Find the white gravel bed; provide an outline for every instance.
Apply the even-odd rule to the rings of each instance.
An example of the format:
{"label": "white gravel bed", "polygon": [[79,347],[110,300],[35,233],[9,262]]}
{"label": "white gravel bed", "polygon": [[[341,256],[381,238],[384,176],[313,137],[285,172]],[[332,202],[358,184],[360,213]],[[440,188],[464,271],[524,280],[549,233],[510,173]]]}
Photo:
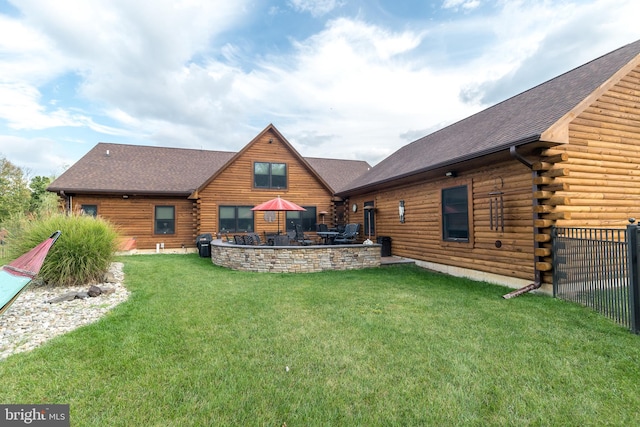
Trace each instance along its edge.
{"label": "white gravel bed", "polygon": [[90,285],[63,288],[43,285],[31,284],[18,298],[0,318],[0,361],[13,354],[31,350],[52,338],[93,322],[99,319],[116,306],[128,299],[129,293],[122,283],[124,276],[122,271],[123,263],[113,263],[108,271],[113,282],[97,284],[101,289],[112,289],[114,292],[84,299],[77,299],[54,303],[46,302],[54,298],[70,292],[86,292]]}

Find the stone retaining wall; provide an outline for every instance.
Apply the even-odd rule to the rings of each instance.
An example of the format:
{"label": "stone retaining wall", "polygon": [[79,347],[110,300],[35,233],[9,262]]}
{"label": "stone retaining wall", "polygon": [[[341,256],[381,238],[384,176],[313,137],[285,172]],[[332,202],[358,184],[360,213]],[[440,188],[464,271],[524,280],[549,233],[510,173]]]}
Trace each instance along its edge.
{"label": "stone retaining wall", "polygon": [[296,273],[313,272],[328,270],[346,270],[367,268],[380,266],[381,244],[367,245],[358,244],[350,245],[323,245],[301,246],[247,246],[224,243],[218,239],[211,243],[211,259],[214,264],[236,270],[259,272],[292,272]]}

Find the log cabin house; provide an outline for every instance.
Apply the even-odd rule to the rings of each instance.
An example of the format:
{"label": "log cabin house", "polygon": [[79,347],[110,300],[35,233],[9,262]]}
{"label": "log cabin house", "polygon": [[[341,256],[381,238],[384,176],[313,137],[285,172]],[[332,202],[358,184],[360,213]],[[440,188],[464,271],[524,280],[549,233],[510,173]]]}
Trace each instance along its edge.
{"label": "log cabin house", "polygon": [[349,202],[352,223],[357,218],[365,224],[364,232],[391,238],[393,254],[414,259],[424,266],[451,274],[470,277],[516,287],[528,285],[552,292],[551,226],[621,227],[640,214],[640,44],[636,41],[401,148],[336,194]]}
{"label": "log cabin house", "polygon": [[[634,42],[403,147],[373,167],[358,161],[303,158],[271,124],[238,153],[99,144],[48,188],[64,197],[68,209],[94,210],[119,225],[126,235],[136,236],[139,248],[153,248],[159,240],[169,247],[194,246],[194,237],[200,233],[217,231],[229,223],[242,231],[247,208],[279,195],[311,209],[308,224],[319,220],[318,213],[326,210],[329,224],[353,222],[362,223],[360,239],[390,238],[393,255],[414,259],[419,264],[438,271],[516,287],[531,283],[550,293],[552,279],[551,226],[621,227],[640,212],[640,41]],[[249,220],[253,229],[260,231],[275,228],[259,214]],[[273,179],[270,189],[256,184],[256,171],[264,166],[272,175],[259,175],[267,181]],[[273,188],[279,165],[285,165],[287,181],[281,188]],[[165,216],[173,220],[172,231],[163,236],[159,226]]]}
{"label": "log cabin house", "polygon": [[[107,143],[98,144],[50,185],[47,189],[60,195],[67,211],[99,215],[115,225],[128,242],[135,241],[136,249],[151,250],[160,245],[165,249],[195,248],[195,238],[201,234],[218,232],[234,234],[276,232],[279,224],[282,231],[296,223],[301,223],[306,231],[315,231],[316,223],[323,221],[332,226],[343,219],[342,202],[333,195],[371,167],[365,161],[302,157],[273,125],[269,125],[241,150],[237,153],[229,152],[155,147]],[[281,212],[278,223],[276,214],[250,211],[252,207],[279,196],[307,208],[304,212]]]}

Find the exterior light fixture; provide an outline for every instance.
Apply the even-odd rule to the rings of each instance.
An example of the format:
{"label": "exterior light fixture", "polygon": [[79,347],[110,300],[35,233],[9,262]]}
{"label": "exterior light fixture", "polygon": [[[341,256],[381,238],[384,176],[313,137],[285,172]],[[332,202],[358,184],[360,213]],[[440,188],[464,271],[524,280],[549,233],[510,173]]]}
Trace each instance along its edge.
{"label": "exterior light fixture", "polygon": [[446,177],[452,178],[457,176],[456,172],[454,171],[447,171],[445,174]]}

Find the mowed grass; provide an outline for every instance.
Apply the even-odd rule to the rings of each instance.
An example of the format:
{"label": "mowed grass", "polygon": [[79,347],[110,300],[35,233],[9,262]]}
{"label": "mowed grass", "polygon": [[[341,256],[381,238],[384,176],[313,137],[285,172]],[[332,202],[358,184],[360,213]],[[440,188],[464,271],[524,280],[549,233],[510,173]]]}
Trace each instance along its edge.
{"label": "mowed grass", "polygon": [[502,299],[505,288],[437,274],[411,266],[311,274],[260,274],[235,272],[213,266],[209,260],[193,255],[159,255],[124,257],[127,287],[133,292],[131,298],[100,321],[63,336],[30,353],[15,355],[0,363],[0,403],[70,403],[73,426],[297,426],[552,425],[640,425],[640,338],[589,310],[547,297],[527,295],[511,300]]}

